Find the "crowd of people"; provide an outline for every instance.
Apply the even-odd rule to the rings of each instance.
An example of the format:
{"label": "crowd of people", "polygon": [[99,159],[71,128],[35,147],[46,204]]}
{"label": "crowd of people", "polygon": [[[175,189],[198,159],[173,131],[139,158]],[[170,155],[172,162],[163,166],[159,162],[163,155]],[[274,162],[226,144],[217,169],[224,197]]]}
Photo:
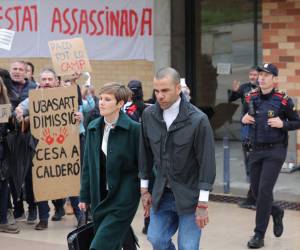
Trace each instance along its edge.
{"label": "crowd of people", "polygon": [[[90,246],[90,250],[115,250],[119,249],[136,250],[137,240],[131,225],[141,199],[145,217],[143,232],[146,234],[154,250],[171,250],[176,249],[171,237],[178,231],[178,250],[198,250],[200,245],[201,231],[209,222],[208,211],[209,194],[212,189],[216,174],[214,140],[213,132],[207,116],[190,102],[190,90],[175,69],[168,67],[160,69],[154,76],[152,101],[145,104],[141,81],[131,80],[126,86],[116,82],[104,84],[101,88],[98,97],[92,84],[86,84],[80,87],[77,83],[79,75],[75,73],[70,80],[63,80],[50,68],[41,69],[38,80],[34,80],[34,66],[31,62],[16,61],[11,64],[10,70],[0,69],[0,104],[11,104],[12,114],[8,122],[0,125],[0,232],[16,233],[20,231],[15,221],[24,220],[29,224],[35,224],[35,230],[44,230],[48,228],[49,213],[50,209],[48,201],[36,202],[34,197],[31,167],[27,173],[21,191],[15,184],[9,170],[11,162],[6,160],[8,154],[5,139],[11,132],[24,133],[24,126],[30,134],[30,125],[22,125],[29,122],[30,113],[29,104],[29,91],[38,88],[44,89],[76,85],[78,92],[78,109],[75,113],[75,118],[79,125],[78,135],[80,140],[81,172],[80,191],[79,195],[51,201],[56,211],[50,220],[60,221],[65,214],[64,204],[69,204],[77,220],[77,225],[82,226],[86,220],[85,216],[94,223],[95,234]],[[275,237],[281,237],[283,230],[283,221],[284,211],[273,203],[272,192],[287,151],[287,131],[300,128],[300,119],[290,98],[283,92],[278,91],[274,85],[279,70],[272,64],[264,64],[263,67],[252,67],[249,72],[249,82],[240,86],[235,81],[229,95],[229,102],[234,101],[240,98],[243,105],[242,120],[242,142],[246,168],[246,175],[250,185],[246,202],[240,205],[244,207],[256,209],[256,221],[255,234],[247,244],[249,248],[260,248],[264,246],[264,237],[270,216],[273,216]],[[24,208],[24,200],[28,205],[28,213]]]}

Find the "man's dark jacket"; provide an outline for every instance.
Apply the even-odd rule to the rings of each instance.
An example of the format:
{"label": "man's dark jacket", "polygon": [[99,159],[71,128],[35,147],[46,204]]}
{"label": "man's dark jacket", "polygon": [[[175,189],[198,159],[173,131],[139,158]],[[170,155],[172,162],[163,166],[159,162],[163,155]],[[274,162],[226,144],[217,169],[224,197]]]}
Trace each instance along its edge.
{"label": "man's dark jacket", "polygon": [[155,181],[152,193],[152,204],[154,209],[157,210],[161,198],[166,184],[170,185],[171,189],[174,194],[175,198],[177,213],[184,214],[194,212],[198,199],[200,190],[211,190],[215,179],[215,156],[213,132],[209,123],[207,116],[197,108],[188,102],[182,94],[178,115],[167,131],[166,123],[163,118],[163,112],[158,103],[146,108],[142,116],[142,127],[140,139],[139,170],[139,177],[142,179],[150,179],[154,166],[156,172]]}
{"label": "man's dark jacket", "polygon": [[10,99],[13,109],[15,109],[18,105],[20,103],[29,97],[29,91],[36,88],[37,85],[34,82],[26,80],[25,84],[20,88],[18,83],[13,81],[12,82],[11,86],[9,86],[8,90]]}
{"label": "man's dark jacket", "polygon": [[254,84],[250,83],[252,82],[249,82],[242,84],[237,91],[229,90],[228,91],[228,102],[232,102],[240,98],[243,105],[245,102],[245,98],[246,94],[250,92],[252,90],[256,88],[257,88],[258,85]]}

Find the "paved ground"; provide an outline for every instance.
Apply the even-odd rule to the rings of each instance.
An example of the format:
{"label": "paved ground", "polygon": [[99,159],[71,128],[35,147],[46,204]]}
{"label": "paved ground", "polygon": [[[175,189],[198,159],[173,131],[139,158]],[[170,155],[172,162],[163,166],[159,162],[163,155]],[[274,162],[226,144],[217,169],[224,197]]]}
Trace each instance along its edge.
{"label": "paved ground", "polygon": [[[245,196],[248,190],[249,186],[246,180],[245,174],[245,170],[242,155],[241,144],[237,141],[230,141],[230,180],[231,194],[236,195],[240,195]],[[300,190],[299,186],[300,180],[300,171],[297,171],[290,174],[286,173],[281,173],[275,186],[274,193],[275,200],[279,200],[295,202],[300,202]],[[214,187],[214,193],[223,193],[223,164],[223,141],[216,141],[216,163],[217,169],[216,179]]]}
{"label": "paved ground", "polygon": [[[201,242],[201,249],[206,250],[241,250],[246,249],[246,243],[252,234],[254,223],[254,211],[242,209],[233,204],[219,203],[211,202],[209,210],[211,220],[209,225],[203,232],[203,236]],[[75,216],[66,216],[62,222],[50,222],[48,230],[36,232],[33,226],[26,225],[23,221],[18,223],[22,230],[20,234],[15,235],[11,235],[0,233],[0,250],[15,250],[19,249],[26,250],[67,250],[66,241],[66,234],[74,228],[75,224]],[[264,250],[296,250],[300,249],[300,239],[299,235],[300,221],[300,212],[294,211],[286,211],[285,218],[285,230],[282,238],[275,238],[272,233],[272,227],[273,223],[271,221],[266,237]],[[245,195],[248,188],[246,180],[240,146],[240,142],[230,142],[231,193],[233,195]],[[300,188],[299,190],[300,170],[291,174],[280,174],[278,181],[275,188],[275,199],[300,202]],[[214,188],[214,193],[223,193],[223,154],[222,141],[216,141],[217,176]],[[145,236],[141,234],[141,230],[143,222],[141,209],[139,209],[133,224],[134,229],[139,239],[142,250],[150,250],[151,248]]]}
{"label": "paved ground", "polygon": [[[254,211],[238,208],[237,205],[211,202],[209,210],[210,216],[210,223],[203,232],[201,242],[201,250],[241,250],[246,249],[246,243],[252,234],[254,219]],[[50,222],[48,230],[42,231],[35,231],[32,226],[26,225],[25,222],[18,222],[22,230],[20,234],[12,235],[0,233],[0,249],[7,250],[67,250],[66,241],[66,236],[68,232],[74,228],[75,220],[74,216],[65,216],[62,222]],[[272,233],[272,227],[273,223],[271,221],[265,240],[265,250],[296,250],[300,249],[300,240],[299,236],[300,220],[300,212],[292,211],[287,211],[284,218],[285,230],[281,238],[275,238]],[[141,208],[140,207],[133,223],[134,229],[138,236],[142,250],[148,250],[152,249],[147,241],[145,236],[141,234],[141,230],[143,221]]]}

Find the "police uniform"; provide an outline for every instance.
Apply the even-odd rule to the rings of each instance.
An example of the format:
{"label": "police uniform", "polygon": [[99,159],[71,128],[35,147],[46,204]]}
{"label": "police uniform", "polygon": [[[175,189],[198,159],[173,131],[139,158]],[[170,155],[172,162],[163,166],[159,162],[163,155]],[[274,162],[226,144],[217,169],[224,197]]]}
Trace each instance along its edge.
{"label": "police uniform", "polygon": [[[273,203],[273,189],[281,169],[286,157],[288,141],[288,130],[294,130],[300,128],[300,119],[297,113],[292,100],[285,92],[274,89],[269,94],[263,94],[259,88],[251,91],[246,97],[246,104],[244,112],[250,114],[250,108],[255,120],[255,124],[250,124],[250,131],[251,151],[249,155],[250,173],[250,178],[252,190],[257,201],[256,220],[255,235],[259,235],[263,240],[271,214],[273,216],[274,226],[274,233],[277,237],[281,236],[283,228],[282,221],[284,212],[281,208]],[[273,128],[268,125],[268,119],[274,117],[279,117],[283,122],[283,128]]]}

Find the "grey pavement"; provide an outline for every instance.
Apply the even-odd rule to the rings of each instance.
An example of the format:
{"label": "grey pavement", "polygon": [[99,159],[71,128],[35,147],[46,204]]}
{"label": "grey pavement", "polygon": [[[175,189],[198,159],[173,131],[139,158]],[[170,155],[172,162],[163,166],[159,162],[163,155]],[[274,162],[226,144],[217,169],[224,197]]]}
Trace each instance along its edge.
{"label": "grey pavement", "polygon": [[[210,222],[206,228],[202,231],[201,246],[200,250],[240,250],[247,249],[246,244],[253,233],[254,220],[255,212],[247,209],[242,209],[234,204],[211,202],[209,206],[209,210]],[[42,231],[35,231],[33,225],[26,225],[25,222],[17,222],[21,229],[21,233],[14,235],[0,233],[0,250],[67,250],[66,237],[67,233],[74,229],[75,221],[75,217],[69,215],[59,222],[49,222],[49,229]],[[277,238],[273,235],[272,230],[273,224],[271,220],[266,234],[264,250],[296,250],[300,249],[300,240],[299,236],[300,220],[300,212],[296,211],[286,210],[284,221],[285,230],[281,238]],[[132,225],[139,239],[141,250],[148,250],[152,249],[145,236],[141,232],[143,221],[143,212],[141,206],[136,215]],[[173,241],[176,242],[176,234]]]}
{"label": "grey pavement", "polygon": [[[246,209],[241,209],[235,204],[231,204],[214,202],[210,202],[209,209],[210,223],[202,233],[201,244],[201,250],[240,250],[247,249],[246,244],[253,233],[255,215],[254,211]],[[17,222],[21,229],[20,234],[13,235],[0,233],[0,249],[7,250],[67,250],[66,237],[67,233],[74,229],[76,221],[74,216],[65,216],[61,222],[49,222],[49,228],[44,231],[35,231],[33,225],[28,225],[23,222]],[[264,250],[296,250],[300,249],[300,240],[299,236],[300,220],[300,212],[296,211],[286,210],[284,220],[285,230],[283,236],[279,238],[274,237],[272,231],[272,221],[270,221],[269,228],[266,235]],[[230,155],[231,191],[229,195],[238,196],[245,196],[249,185],[246,181],[240,141],[230,141]],[[280,200],[296,202],[300,202],[300,191],[299,186],[300,172],[298,171],[291,174],[281,173],[275,187],[275,200]],[[223,141],[216,141],[216,151],[217,173],[213,194],[223,194]],[[143,212],[140,206],[133,222],[133,227],[139,239],[142,250],[148,250],[152,249],[145,236],[141,232],[143,224]],[[176,243],[176,235],[174,239]]]}
{"label": "grey pavement", "polygon": [[[230,179],[231,195],[245,196],[248,190],[249,186],[246,180],[245,169],[243,161],[243,156],[241,147],[241,143],[238,141],[230,141]],[[296,171],[292,173],[280,173],[279,177],[274,189],[274,199],[278,200],[294,202],[300,202],[300,171]],[[215,145],[216,153],[216,162],[217,170],[216,179],[213,192],[218,194],[222,194],[224,190],[223,189],[224,184],[223,177],[223,168],[224,164],[223,157],[224,157],[223,150],[223,140],[217,140]]]}

